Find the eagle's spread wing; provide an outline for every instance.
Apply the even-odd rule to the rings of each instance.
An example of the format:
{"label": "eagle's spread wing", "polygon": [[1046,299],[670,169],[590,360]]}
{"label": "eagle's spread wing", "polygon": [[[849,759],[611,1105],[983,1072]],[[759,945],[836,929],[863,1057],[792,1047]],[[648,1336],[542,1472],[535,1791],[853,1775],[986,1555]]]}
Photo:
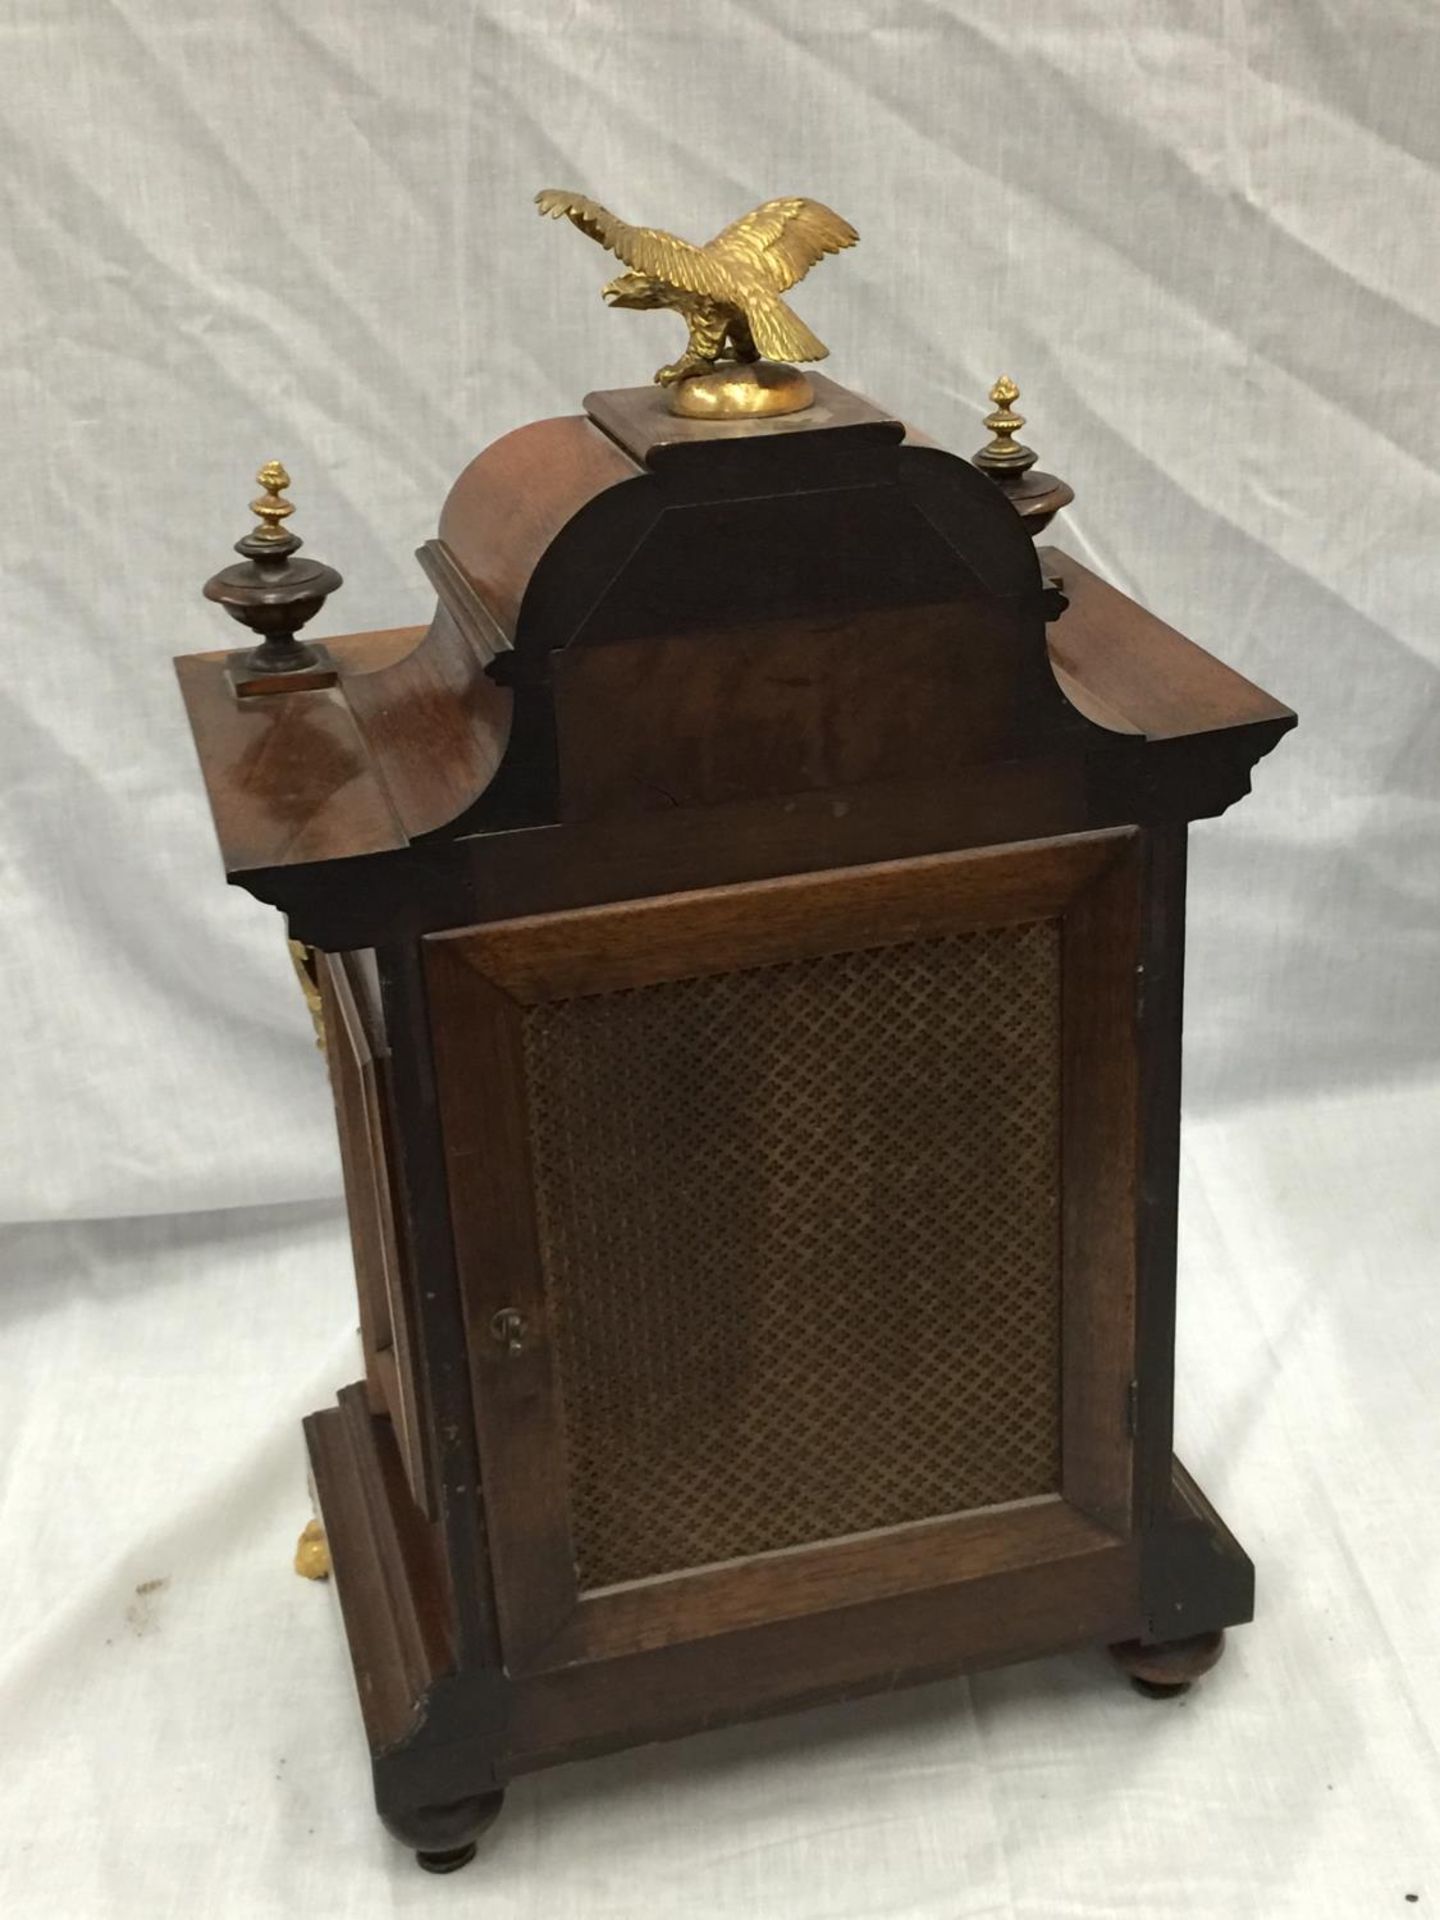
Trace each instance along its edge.
{"label": "eagle's spread wing", "polygon": [[767,289],[755,288],[745,295],[743,309],[757,348],[766,359],[783,362],[814,361],[828,357],[828,349],[788,305]]}
{"label": "eagle's spread wing", "polygon": [[534,196],[541,214],[554,218],[566,216],[585,234],[616,255],[629,269],[688,292],[725,298],[731,277],[722,263],[703,250],[666,231],[627,225],[594,200],[562,190],[546,189]]}
{"label": "eagle's spread wing", "polygon": [[702,251],[725,259],[742,282],[764,286],[774,293],[782,293],[795,285],[820,258],[855,244],[859,236],[852,225],[820,202],[802,197],[778,198],[762,204],[727,226]]}

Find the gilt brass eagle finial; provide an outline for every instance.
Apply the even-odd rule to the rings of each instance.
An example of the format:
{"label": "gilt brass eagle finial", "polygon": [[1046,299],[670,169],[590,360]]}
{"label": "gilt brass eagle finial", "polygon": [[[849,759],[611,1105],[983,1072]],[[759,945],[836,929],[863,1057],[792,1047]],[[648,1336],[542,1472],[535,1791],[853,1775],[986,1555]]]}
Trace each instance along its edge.
{"label": "gilt brass eagle finial", "polygon": [[610,306],[637,309],[672,308],[684,317],[690,334],[684,355],[656,371],[655,380],[671,390],[671,410],[697,418],[792,412],[813,402],[811,385],[788,362],[824,359],[829,350],[781,298],[822,256],[853,246],[859,237],[854,227],[822,203],[804,197],[776,198],[759,205],[699,247],[663,230],[627,225],[594,200],[562,190],[544,189],[534,197],[542,216],[569,218],[581,231],[617,256],[628,270],[601,290]]}

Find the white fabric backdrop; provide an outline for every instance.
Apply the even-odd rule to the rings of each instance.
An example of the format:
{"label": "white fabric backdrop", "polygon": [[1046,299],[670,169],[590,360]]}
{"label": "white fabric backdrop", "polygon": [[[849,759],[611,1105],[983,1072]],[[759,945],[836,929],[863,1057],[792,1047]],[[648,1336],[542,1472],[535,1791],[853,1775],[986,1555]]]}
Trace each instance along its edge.
{"label": "white fabric backdrop", "polygon": [[[0,1081],[0,1400],[1,1912],[26,1916],[421,1912],[443,1897],[506,1915],[1372,1915],[1440,1898],[1440,1531],[1430,1517],[1436,1360],[1437,770],[1440,17],[1429,0],[1037,0],[720,0],[702,9],[656,0],[313,0],[287,9],[217,0],[0,0],[0,338],[4,1076]],[[862,247],[816,272],[796,300],[834,351],[828,369],[964,452],[977,445],[989,382],[1010,371],[1043,458],[1078,487],[1057,539],[1302,711],[1247,803],[1194,835],[1180,1427],[1186,1455],[1261,1563],[1260,1619],[1184,1708],[1145,1710],[1086,1661],[1059,1662],[571,1770],[518,1788],[484,1860],[447,1891],[421,1880],[375,1829],[336,1622],[285,1565],[305,1500],[295,1418],[355,1372],[328,1098],[272,914],[223,886],[168,656],[226,640],[197,590],[243,529],[256,465],[285,459],[308,549],[346,574],[330,630],[423,620],[430,604],[412,555],[460,466],[501,431],[647,373],[674,349],[674,321],[605,313],[600,253],[528,206],[545,183],[591,190],[627,215],[702,235],[770,192],[814,192],[859,225]]]}

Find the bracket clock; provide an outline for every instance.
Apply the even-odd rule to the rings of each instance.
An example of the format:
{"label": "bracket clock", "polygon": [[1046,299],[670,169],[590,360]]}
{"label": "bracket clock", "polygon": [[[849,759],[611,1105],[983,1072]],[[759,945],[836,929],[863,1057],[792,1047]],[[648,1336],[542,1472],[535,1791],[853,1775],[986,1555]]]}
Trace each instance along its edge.
{"label": "bracket clock", "polygon": [[813,201],[770,201],[703,248],[620,222],[578,195],[540,197],[627,264],[611,303],[677,307],[691,345],[651,386],[612,391],[499,439],[461,473],[419,558],[438,604],[428,625],[307,642],[298,633],[341,580],[297,553],[283,468],[262,470],[257,530],[207,589],[259,642],[177,662],[229,879],[284,914],[313,981],[333,1086],[360,1303],[364,1377],[305,1427],[384,1823],[433,1870],[464,1864],[515,1775],[607,1749],[949,1672],[1095,1644],[1148,1691],[1173,1693],[1205,1671],[1252,1606],[1251,1564],[1171,1448],[1186,832],[1236,801],[1295,715],[1037,535],[1072,495],[1018,443],[1013,384],[994,388],[990,443],[967,461],[843,386],[788,363],[825,351],[778,295],[854,231]]}

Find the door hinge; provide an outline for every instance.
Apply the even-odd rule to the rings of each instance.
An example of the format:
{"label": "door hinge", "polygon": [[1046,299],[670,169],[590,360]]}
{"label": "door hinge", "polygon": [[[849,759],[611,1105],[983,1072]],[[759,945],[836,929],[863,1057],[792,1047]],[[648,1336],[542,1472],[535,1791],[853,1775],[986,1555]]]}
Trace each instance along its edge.
{"label": "door hinge", "polygon": [[1139,1381],[1133,1378],[1128,1384],[1125,1397],[1125,1429],[1127,1436],[1133,1439],[1137,1435],[1139,1420]]}

